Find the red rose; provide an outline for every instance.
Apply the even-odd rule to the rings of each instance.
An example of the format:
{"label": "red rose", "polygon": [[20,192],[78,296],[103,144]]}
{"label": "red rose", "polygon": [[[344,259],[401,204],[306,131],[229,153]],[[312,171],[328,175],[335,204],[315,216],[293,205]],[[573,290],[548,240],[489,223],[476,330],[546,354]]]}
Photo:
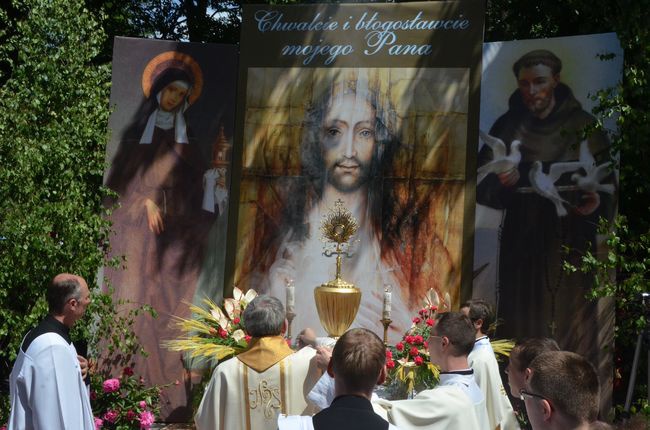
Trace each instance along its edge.
{"label": "red rose", "polygon": [[412,321],[414,322],[412,323],[419,324],[421,321],[422,320],[418,317],[414,317]]}
{"label": "red rose", "polygon": [[233,323],[236,325],[240,323],[240,319],[241,318],[237,317],[233,319]]}
{"label": "red rose", "polygon": [[404,344],[401,342],[400,342],[395,345],[397,346],[395,346],[398,351],[403,351],[404,349]]}
{"label": "red rose", "polygon": [[416,335],[414,339],[414,343],[420,345],[418,344],[422,344],[424,340],[422,336],[420,335]]}
{"label": "red rose", "polygon": [[423,316],[429,311],[425,308],[421,309],[418,312],[420,316]]}
{"label": "red rose", "polygon": [[410,349],[409,354],[412,356],[418,356],[419,354],[418,348],[414,346]]}
{"label": "red rose", "polygon": [[426,320],[426,324],[431,327],[435,325],[435,321],[433,319],[429,318]]}
{"label": "red rose", "polygon": [[405,339],[406,343],[412,344],[413,342],[413,336],[409,335],[407,335],[406,337],[405,335],[404,341]]}
{"label": "red rose", "polygon": [[423,364],[424,362],[423,358],[420,356],[416,356],[414,359],[415,364],[419,366]]}
{"label": "red rose", "polygon": [[252,339],[252,336],[248,335],[245,335],[245,338],[244,338],[247,343]]}
{"label": "red rose", "polygon": [[428,349],[428,341],[424,341],[423,344],[424,348]]}
{"label": "red rose", "polygon": [[123,370],[123,374],[127,376],[132,376],[134,373],[133,369],[129,367],[125,367]]}
{"label": "red rose", "polygon": [[386,350],[386,359],[392,359],[392,352],[390,350]]}
{"label": "red rose", "polygon": [[393,369],[395,366],[395,362],[392,360],[390,360],[386,362],[386,367],[389,369]]}
{"label": "red rose", "polygon": [[430,306],[430,310],[435,312],[438,309],[437,306]]}
{"label": "red rose", "polygon": [[218,333],[221,338],[225,338],[228,337],[228,333],[225,329],[221,328],[220,328],[218,332]]}

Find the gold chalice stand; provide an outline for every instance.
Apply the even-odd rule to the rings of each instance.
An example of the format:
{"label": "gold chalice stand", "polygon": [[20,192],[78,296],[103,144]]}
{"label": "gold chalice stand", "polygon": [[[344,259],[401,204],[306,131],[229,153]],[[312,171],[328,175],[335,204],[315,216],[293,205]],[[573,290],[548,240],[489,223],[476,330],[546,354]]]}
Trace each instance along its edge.
{"label": "gold chalice stand", "polygon": [[358,228],[357,222],[350,212],[343,205],[342,200],[337,200],[334,207],[323,218],[320,229],[325,248],[323,254],[328,257],[336,255],[336,278],[314,289],[314,297],[321,324],[329,335],[335,339],[339,337],[347,330],[354,320],[358,311],[361,299],[361,291],[353,284],[341,279],[341,266],[342,256],[351,257],[349,240],[356,232]]}

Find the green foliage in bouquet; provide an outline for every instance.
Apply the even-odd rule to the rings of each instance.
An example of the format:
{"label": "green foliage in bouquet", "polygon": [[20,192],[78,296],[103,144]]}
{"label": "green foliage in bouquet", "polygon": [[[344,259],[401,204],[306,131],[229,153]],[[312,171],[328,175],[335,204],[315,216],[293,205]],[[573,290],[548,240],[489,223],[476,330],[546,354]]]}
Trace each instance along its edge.
{"label": "green foliage in bouquet", "polygon": [[[431,288],[425,296],[423,307],[419,311],[417,316],[412,319],[413,323],[411,327],[405,334],[400,342],[393,346],[388,346],[386,365],[389,372],[387,380],[385,384],[388,397],[395,399],[410,397],[416,392],[435,387],[439,380],[439,368],[431,363],[428,348],[428,341],[430,333],[436,322],[436,313],[440,304],[440,300],[437,293]],[[448,310],[450,299],[446,296],[441,308]]]}
{"label": "green foliage in bouquet", "polygon": [[182,338],[164,342],[164,346],[173,351],[180,351],[189,353],[190,357],[199,359],[220,361],[235,356],[247,348],[251,337],[246,333],[241,320],[241,315],[246,307],[258,294],[253,290],[248,290],[245,294],[235,286],[233,292],[233,298],[224,299],[223,310],[213,301],[207,298],[202,300],[205,307],[194,305],[188,305],[194,316],[189,319],[176,317],[176,326],[186,334]]}

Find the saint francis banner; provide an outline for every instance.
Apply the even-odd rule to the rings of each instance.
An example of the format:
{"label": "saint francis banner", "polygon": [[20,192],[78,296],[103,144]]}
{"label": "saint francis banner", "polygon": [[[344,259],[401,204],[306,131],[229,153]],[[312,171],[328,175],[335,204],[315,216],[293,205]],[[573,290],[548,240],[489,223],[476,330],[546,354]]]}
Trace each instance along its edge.
{"label": "saint francis banner", "polygon": [[611,300],[589,301],[585,297],[594,285],[592,274],[570,273],[563,269],[563,260],[577,266],[586,252],[604,255],[603,237],[597,234],[598,219],[612,220],[616,209],[618,185],[615,158],[611,154],[610,139],[615,130],[614,119],[605,120],[603,129],[593,129],[596,119],[591,112],[597,103],[592,96],[599,91],[615,87],[621,78],[623,55],[615,33],[550,39],[491,43],[484,45],[480,128],[484,133],[478,143],[477,198],[474,296],[497,304],[498,336],[511,338],[554,337],[562,348],[581,353],[601,369],[601,382],[611,384],[611,349],[613,338],[613,306]]}
{"label": "saint francis banner", "polygon": [[116,38],[114,44],[111,104],[115,108],[110,120],[112,136],[107,149],[108,169],[105,176],[105,184],[117,193],[117,207],[111,215],[114,233],[110,240],[112,256],[122,259],[120,267],[105,269],[104,274],[116,297],[133,303],[124,305],[125,311],[134,305],[150,304],[158,313],[157,319],[141,317],[136,320],[135,331],[149,355],[147,359],[136,357],[135,370],[150,384],[166,384],[176,381],[182,382],[163,390],[162,415],[168,421],[185,421],[191,418],[190,375],[191,363],[182,360],[180,353],[169,352],[159,345],[162,341],[179,337],[180,332],[170,327],[171,316],[189,317],[188,304],[207,296],[217,300],[222,293],[227,219],[228,183],[234,119],[236,60],[236,47],[123,38]]}
{"label": "saint francis banner", "polygon": [[478,133],[479,85],[484,12],[480,1],[394,4],[259,6],[245,6],[243,16],[236,140],[242,147],[233,160],[232,204],[230,210],[232,239],[228,245],[227,278],[243,290],[252,288],[285,300],[287,285],[293,281],[295,297],[294,333],[309,326],[324,336],[315,307],[313,288],[335,277],[335,257],[325,257],[319,229],[322,219],[339,198],[358,220],[359,230],[352,240],[351,255],[343,258],[342,277],[362,290],[361,306],[354,324],[380,332],[384,291],[392,290],[392,341],[406,331],[430,287],[447,299],[444,305],[458,307],[461,286],[471,287],[471,255],[475,196],[473,181]]}

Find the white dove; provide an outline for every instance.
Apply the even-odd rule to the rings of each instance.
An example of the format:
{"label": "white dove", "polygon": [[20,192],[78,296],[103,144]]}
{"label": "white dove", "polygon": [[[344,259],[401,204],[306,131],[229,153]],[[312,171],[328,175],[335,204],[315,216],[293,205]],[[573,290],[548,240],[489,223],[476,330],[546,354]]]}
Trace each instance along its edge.
{"label": "white dove", "polygon": [[597,166],[594,158],[589,149],[587,140],[582,140],[580,147],[579,161],[585,165],[586,176],[578,173],[574,173],[571,178],[581,190],[589,192],[604,192],[609,194],[613,194],[615,190],[614,184],[603,184],[601,183],[610,173],[611,162],[606,162]]}
{"label": "white dove", "polygon": [[521,142],[518,140],[513,140],[510,146],[510,152],[508,155],[505,143],[500,139],[490,135],[480,130],[480,138],[492,149],[493,155],[493,160],[478,168],[477,173],[477,184],[481,182],[489,173],[499,174],[510,170],[518,166],[522,158],[520,148]]}
{"label": "white dove", "polygon": [[563,204],[568,202],[561,197],[554,184],[564,173],[572,172],[585,167],[584,163],[578,162],[561,162],[555,163],[550,166],[549,173],[545,174],[542,169],[542,161],[535,161],[532,166],[529,172],[529,179],[532,187],[537,194],[550,200],[555,204],[557,215],[561,217],[567,215],[567,211]]}

